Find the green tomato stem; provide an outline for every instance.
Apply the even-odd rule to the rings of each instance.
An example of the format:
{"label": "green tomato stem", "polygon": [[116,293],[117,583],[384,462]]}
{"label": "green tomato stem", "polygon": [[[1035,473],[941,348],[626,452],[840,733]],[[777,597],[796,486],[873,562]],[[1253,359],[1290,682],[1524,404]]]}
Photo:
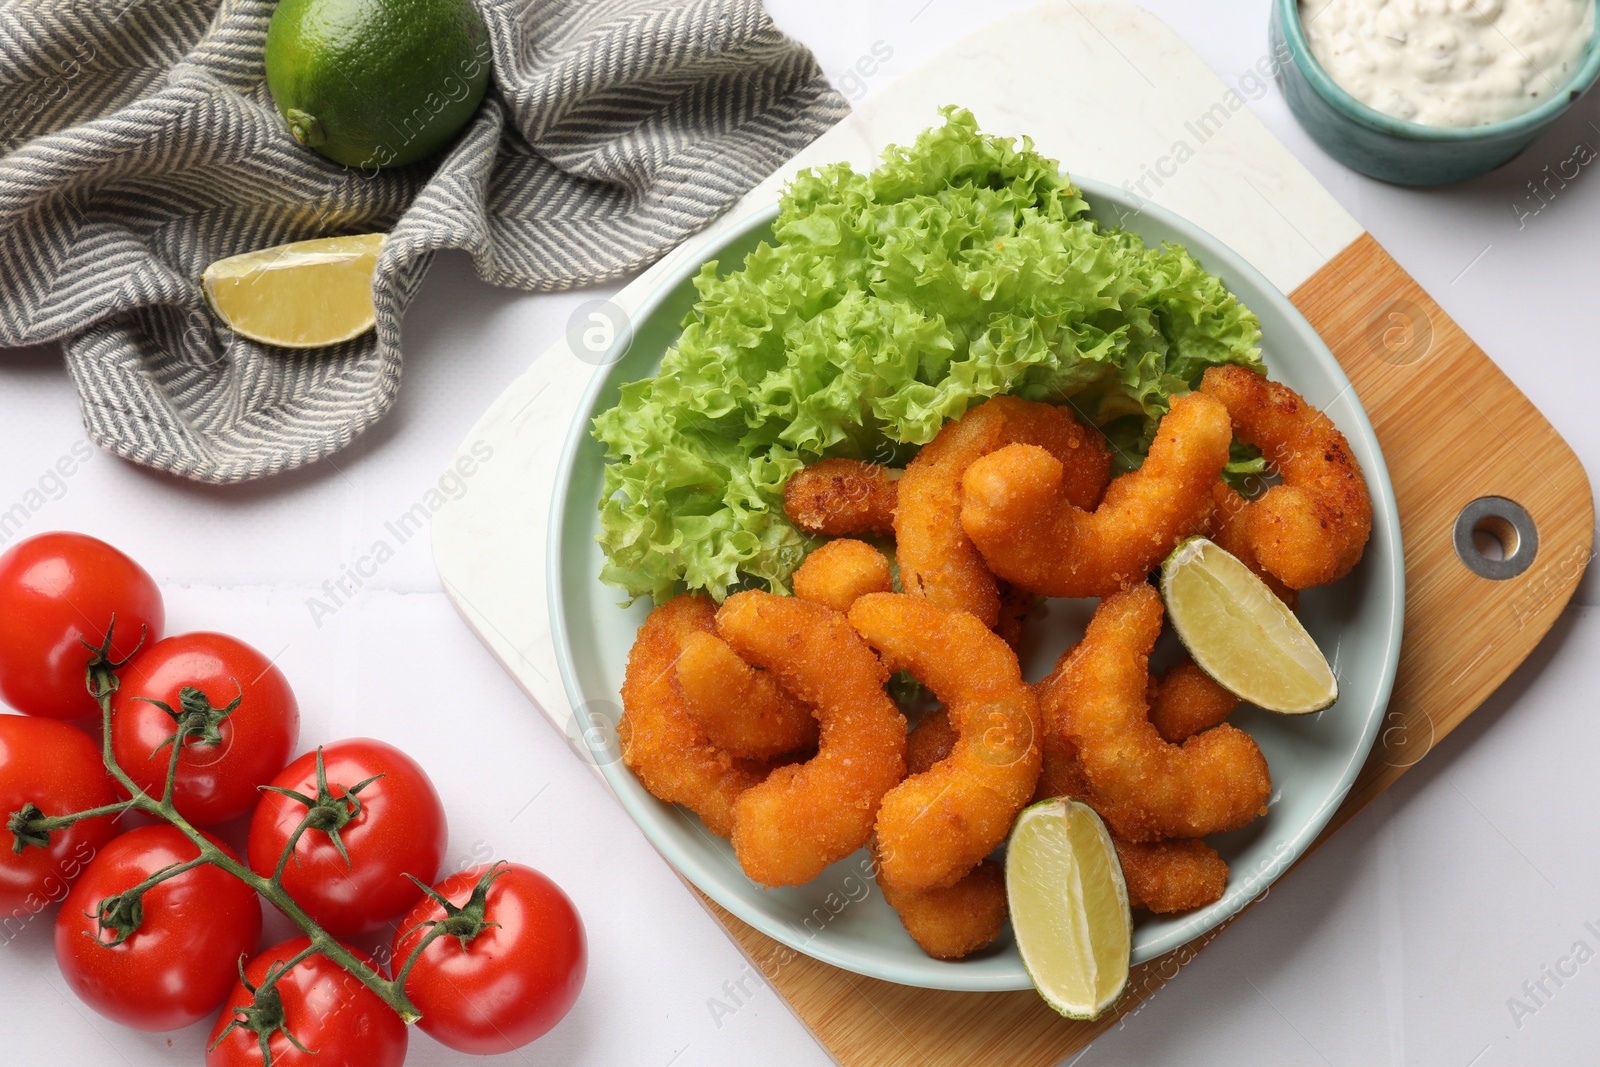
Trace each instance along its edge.
{"label": "green tomato stem", "polygon": [[172,741],[172,748],[163,789],[161,804],[170,805],[173,797],[179,762],[181,755],[183,743],[187,736],[189,730],[181,723]]}
{"label": "green tomato stem", "polygon": [[287,840],[271,878],[272,884],[281,886],[281,879],[288,862],[293,855],[300,839],[316,817],[314,813],[309,810]]}
{"label": "green tomato stem", "polygon": [[300,964],[318,953],[317,946],[313,943],[300,951],[290,959],[270,969],[267,976],[257,988],[256,992],[276,986],[277,981]]}
{"label": "green tomato stem", "polygon": [[446,931],[443,924],[436,924],[428,930],[416,944],[403,965],[399,968],[393,981],[395,985],[403,991],[410,973],[428,946],[439,937],[445,935]]}
{"label": "green tomato stem", "polygon": [[124,890],[125,894],[137,894],[141,895],[162,882],[178,876],[196,867],[207,864],[206,856],[202,855],[186,861],[165,867],[153,873],[142,882],[128,890]]}
{"label": "green tomato stem", "polygon": [[55,831],[69,828],[78,822],[108,815],[121,815],[135,806],[134,801],[118,801],[102,806],[57,816],[38,816],[27,820],[23,829],[37,831],[48,834]]}

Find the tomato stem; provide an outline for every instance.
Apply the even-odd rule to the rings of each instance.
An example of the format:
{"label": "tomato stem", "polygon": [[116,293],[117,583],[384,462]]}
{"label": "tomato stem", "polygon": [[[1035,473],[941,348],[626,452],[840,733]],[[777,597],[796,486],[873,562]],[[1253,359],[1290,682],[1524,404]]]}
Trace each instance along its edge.
{"label": "tomato stem", "polygon": [[144,697],[134,698],[156,707],[173,719],[176,731],[161,744],[171,744],[171,749],[162,802],[170,802],[175,784],[178,765],[183,747],[192,737],[194,744],[219,745],[222,740],[220,724],[238,708],[243,699],[242,688],[234,678],[236,696],[230,703],[221,708],[214,707],[204,692],[192,686],[181,687],[179,694],[180,709],[175,710],[166,702]]}
{"label": "tomato stem", "polygon": [[47,848],[50,843],[50,835],[57,830],[67,829],[79,821],[110,815],[121,815],[134,806],[132,801],[118,801],[111,804],[57,816],[46,816],[34,803],[28,803],[8,816],[5,829],[13,834],[13,853],[20,853],[28,846]]}
{"label": "tomato stem", "polygon": [[85,681],[88,692],[98,702],[108,697],[115,692],[119,684],[115,672],[125,667],[143,646],[148,636],[148,627],[141,623],[141,635],[133,650],[121,660],[114,659],[111,652],[116,613],[112,612],[103,640],[98,646],[80,637],[80,643],[91,652],[86,665]]}
{"label": "tomato stem", "polygon": [[428,946],[435,940],[447,934],[442,924],[436,924],[424,934],[409,954],[405,962],[396,973],[394,981],[403,990],[410,973]]}
{"label": "tomato stem", "polygon": [[275,885],[281,885],[282,876],[288,862],[294,855],[299,839],[311,825],[315,817],[314,813],[309,810],[287,840],[276,865],[271,880]]}
{"label": "tomato stem", "polygon": [[[142,925],[143,915],[142,901],[144,894],[162,882],[178,876],[207,862],[203,855],[181,863],[173,864],[156,871],[139,884],[98,902],[95,914],[99,936],[92,938],[100,945],[111,947],[124,943]],[[110,941],[103,937],[109,932],[113,932]]]}
{"label": "tomato stem", "polygon": [[[437,891],[409,874],[405,875],[442,908],[445,914],[444,919],[419,923],[427,930],[397,972],[394,981],[403,989],[410,972],[430,944],[439,937],[450,936],[457,938],[463,950],[474,939],[487,929],[501,925],[487,920],[487,895],[494,882],[508,871],[509,864],[503,860],[495,863],[479,877],[467,902],[459,906],[455,905]],[[407,931],[397,940],[401,940],[411,931]]]}
{"label": "tomato stem", "polygon": [[239,961],[240,982],[252,996],[252,1004],[235,1006],[229,1023],[208,1048],[208,1052],[228,1036],[234,1029],[242,1029],[255,1034],[264,1064],[271,1065],[270,1036],[280,1031],[295,1048],[309,1055],[316,1055],[315,1051],[307,1049],[288,1028],[281,996],[276,989],[277,980],[317,952],[315,944],[306,947],[288,961],[273,961],[260,986],[252,986],[245,973],[243,955]]}
{"label": "tomato stem", "polygon": [[308,829],[320,830],[326,834],[348,867],[351,861],[340,834],[341,830],[362,813],[363,806],[358,793],[385,775],[374,775],[347,789],[339,796],[334,795],[327,781],[323,752],[320,745],[316,751],[317,797],[309,797],[295,790],[269,785],[261,788],[284,795],[306,807],[307,813],[286,845],[276,867],[272,880],[277,883],[302,834]]}

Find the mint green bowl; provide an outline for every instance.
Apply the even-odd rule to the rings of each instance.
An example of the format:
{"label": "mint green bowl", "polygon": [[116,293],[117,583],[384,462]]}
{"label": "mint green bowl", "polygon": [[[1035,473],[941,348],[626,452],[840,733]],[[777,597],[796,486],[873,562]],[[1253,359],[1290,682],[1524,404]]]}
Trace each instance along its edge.
{"label": "mint green bowl", "polygon": [[1292,113],[1311,137],[1335,159],[1357,171],[1396,184],[1423,186],[1459,182],[1487,173],[1517,156],[1577,101],[1600,77],[1600,19],[1574,74],[1562,90],[1532,110],[1502,122],[1476,127],[1433,127],[1398,119],[1360,102],[1338,85],[1313,56],[1301,22],[1297,0],[1273,0],[1269,29],[1272,55],[1277,58],[1277,79]]}
{"label": "mint green bowl", "polygon": [[[619,384],[654,374],[696,299],[691,280],[701,265],[691,261],[665,278],[635,313],[632,344],[616,362],[604,361],[577,411],[559,463],[550,527],[548,568],[551,624],[563,678],[587,752],[644,834],[678,872],[732,914],[786,946],[762,966],[781,967],[792,950],[869,977],[921,987],[981,991],[1031,988],[1009,932],[995,946],[959,962],[931,960],[911,941],[873,883],[865,851],[840,861],[806,886],[769,889],[751,882],[738,866],[728,842],[709,833],[695,816],[651,796],[618,758],[615,728],[626,656],[650,605],[619,606],[620,592],[597,581],[603,557],[596,541],[604,450],[588,434],[591,418],[616,403]],[[1340,675],[1341,699],[1325,712],[1291,718],[1242,707],[1230,720],[1256,737],[1269,761],[1275,788],[1268,814],[1241,831],[1211,839],[1233,868],[1225,898],[1205,909],[1167,918],[1142,917],[1135,923],[1133,961],[1150,960],[1210,931],[1260,894],[1308,848],[1346,794],[1372,747],[1389,698],[1400,645],[1404,593],[1403,558],[1394,498],[1378,443],[1348,380],[1325,345],[1284,296],[1233,252],[1188,222],[1098,182],[1078,182],[1101,219],[1113,218],[1113,204],[1147,242],[1180,241],[1260,316],[1271,372],[1327,412],[1347,437],[1369,480],[1375,511],[1374,533],[1359,567],[1339,584],[1306,593],[1300,614]],[[1093,601],[1049,601],[1023,652],[1029,678],[1042,677],[1061,650],[1081,634]],[[732,228],[709,254],[724,272],[736,268],[759,241],[770,240],[773,207]]]}

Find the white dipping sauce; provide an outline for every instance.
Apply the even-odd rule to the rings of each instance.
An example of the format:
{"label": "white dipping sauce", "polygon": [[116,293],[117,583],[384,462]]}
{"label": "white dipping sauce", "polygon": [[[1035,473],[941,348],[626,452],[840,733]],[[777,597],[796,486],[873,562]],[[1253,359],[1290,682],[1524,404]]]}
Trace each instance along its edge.
{"label": "white dipping sauce", "polygon": [[1361,102],[1397,118],[1430,126],[1467,127],[1503,121],[1530,110],[1563,90],[1594,31],[1596,0],[1300,0],[1300,15],[1313,55],[1334,81]]}

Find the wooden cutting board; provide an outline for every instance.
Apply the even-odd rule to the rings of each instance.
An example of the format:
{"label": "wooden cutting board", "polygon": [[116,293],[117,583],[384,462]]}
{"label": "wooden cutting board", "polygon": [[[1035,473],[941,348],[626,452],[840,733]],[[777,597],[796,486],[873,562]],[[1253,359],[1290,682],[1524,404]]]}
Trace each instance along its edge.
{"label": "wooden cutting board", "polygon": [[[677,263],[699,259],[723,228],[764,203],[798,167],[844,159],[867,168],[886,144],[908,141],[937,119],[936,107],[953,101],[973,110],[986,132],[1028,135],[1075,173],[1117,184],[1189,218],[1243,254],[1298,305],[1344,366],[1381,442],[1398,504],[1406,556],[1405,636],[1394,693],[1375,750],[1319,843],[1393,782],[1475,709],[1529,654],[1565,606],[1592,554],[1593,502],[1585,472],[1567,444],[1484,353],[1251,115],[1240,91],[1221,82],[1158,18],[1119,0],[1065,1],[1009,17],[969,37],[921,70],[905,75],[750,194],[725,222],[687,242],[613,298],[627,312]],[[577,739],[555,661],[546,606],[544,553],[554,467],[572,412],[594,370],[562,341],[539,358],[492,406],[459,449],[478,469],[471,493],[434,516],[432,541],[443,584],[465,619],[555,726]],[[1031,992],[977,994],[928,991],[863,978],[801,956],[700,899],[824,1047],[844,1067],[962,1064],[977,1067],[1047,1067],[1074,1053],[1171,979],[1222,930],[1138,968],[1116,1013],[1092,1024],[1058,1018]],[[1475,574],[1457,551],[1456,525],[1464,509],[1483,498],[1506,498],[1523,508],[1536,531],[1537,549],[1525,535],[1516,559],[1533,561],[1517,576],[1495,581]],[[1492,514],[1479,527],[1514,541],[1510,528]]]}

